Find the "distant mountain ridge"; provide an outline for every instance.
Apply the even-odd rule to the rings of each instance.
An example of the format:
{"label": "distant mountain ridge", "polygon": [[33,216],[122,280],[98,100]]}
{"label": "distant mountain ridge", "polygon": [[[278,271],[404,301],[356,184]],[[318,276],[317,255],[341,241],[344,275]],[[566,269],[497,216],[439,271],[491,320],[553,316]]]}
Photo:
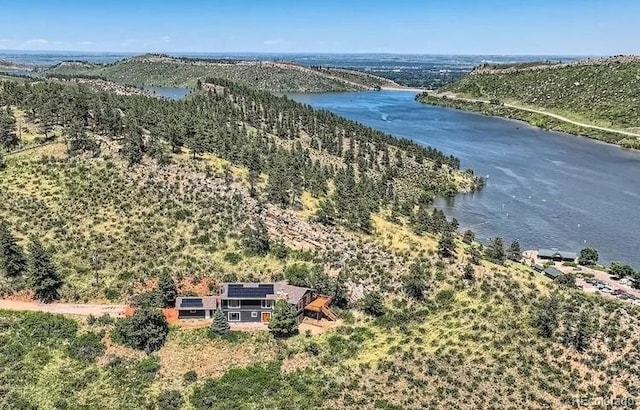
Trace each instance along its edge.
{"label": "distant mountain ridge", "polygon": [[323,92],[371,90],[386,87],[399,87],[394,81],[359,71],[342,69],[311,67],[287,61],[207,59],[200,59],[184,57],[174,57],[164,54],[145,54],[125,59],[111,64],[98,64],[76,61],[66,61],[41,71],[44,75],[63,76],[92,76],[111,81],[139,86],[145,85],[191,87],[195,86],[199,80],[214,77],[272,92]]}

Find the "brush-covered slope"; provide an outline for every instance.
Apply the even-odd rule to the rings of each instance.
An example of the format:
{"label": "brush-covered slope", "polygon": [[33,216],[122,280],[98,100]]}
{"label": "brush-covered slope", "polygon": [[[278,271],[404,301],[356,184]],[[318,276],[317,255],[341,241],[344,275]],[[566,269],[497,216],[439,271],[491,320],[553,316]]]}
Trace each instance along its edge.
{"label": "brush-covered slope", "polygon": [[[60,296],[68,301],[123,299],[154,287],[162,271],[174,277],[180,294],[206,294],[222,280],[286,280],[307,284],[333,295],[343,321],[322,335],[300,334],[288,339],[276,339],[266,332],[213,337],[204,329],[171,328],[165,344],[151,355],[124,347],[114,331],[118,324],[107,318],[81,319],[44,314],[0,312],[0,408],[209,409],[305,408],[419,409],[428,408],[568,408],[583,400],[637,398],[640,373],[638,307],[583,294],[577,289],[561,287],[522,265],[482,261],[480,245],[451,236],[457,225],[427,208],[430,195],[472,186],[473,176],[456,170],[456,159],[286,100],[219,81],[184,101],[176,102],[95,91],[80,85],[55,83],[1,83],[0,104],[25,125],[29,140],[15,142],[0,173],[0,217],[23,246],[36,236],[46,246],[65,283]],[[30,273],[20,277],[0,279],[3,294],[30,293]],[[363,300],[380,300],[375,310]]]}
{"label": "brush-covered slope", "polygon": [[[499,103],[507,103],[516,106],[536,109],[560,115],[576,122],[640,134],[640,59],[636,57],[617,57],[598,60],[589,60],[568,64],[530,63],[520,65],[498,66],[480,66],[463,78],[437,91],[442,94],[453,94],[458,97],[493,102],[496,107],[488,107],[478,103],[460,102],[460,104],[492,114],[519,117],[516,111],[510,107],[501,107]],[[520,114],[525,119],[535,124],[565,131],[593,136],[613,142],[617,142],[629,136],[608,134],[602,130],[584,128],[548,117],[525,112]],[[437,99],[431,97],[427,102],[438,103]],[[443,104],[448,103],[445,97]],[[457,104],[450,100],[449,104]]]}
{"label": "brush-covered slope", "polygon": [[288,62],[216,60],[202,60],[183,58],[176,58],[164,55],[144,55],[102,66],[65,62],[46,70],[46,74],[70,76],[78,75],[99,77],[110,81],[139,86],[148,85],[194,87],[198,81],[208,77],[220,78],[258,89],[276,92],[322,92],[363,90],[396,85],[391,81],[355,71],[331,69],[315,69]]}

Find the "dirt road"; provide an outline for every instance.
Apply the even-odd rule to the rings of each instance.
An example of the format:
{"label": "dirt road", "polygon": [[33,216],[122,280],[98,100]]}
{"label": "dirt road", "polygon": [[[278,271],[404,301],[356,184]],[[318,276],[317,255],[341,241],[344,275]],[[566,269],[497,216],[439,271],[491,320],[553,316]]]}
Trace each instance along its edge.
{"label": "dirt road", "polygon": [[120,317],[124,316],[125,305],[109,305],[87,304],[78,304],[56,303],[46,304],[35,302],[26,302],[0,299],[0,310],[29,311],[36,311],[50,313],[69,314],[86,316],[90,315],[99,316],[106,314],[115,317]]}
{"label": "dirt road", "polygon": [[[520,110],[538,114],[550,117],[575,125],[586,128],[599,130],[633,137],[640,138],[640,134],[630,132],[621,130],[598,126],[590,124],[578,122],[562,116],[560,115],[541,110],[524,107],[512,104],[504,103],[503,106],[506,107]],[[467,102],[479,102],[489,104],[489,100],[476,99],[460,97],[451,93],[445,93],[441,94],[430,94],[431,96],[440,97],[444,97]]]}

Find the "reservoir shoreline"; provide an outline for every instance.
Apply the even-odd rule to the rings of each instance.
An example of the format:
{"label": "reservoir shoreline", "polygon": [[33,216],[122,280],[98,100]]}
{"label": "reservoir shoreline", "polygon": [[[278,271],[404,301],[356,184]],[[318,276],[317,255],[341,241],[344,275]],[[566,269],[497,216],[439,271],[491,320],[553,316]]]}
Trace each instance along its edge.
{"label": "reservoir shoreline", "polygon": [[585,137],[577,138],[571,134],[541,129],[524,122],[455,109],[423,104],[414,99],[414,92],[386,91],[334,94],[291,94],[293,99],[320,109],[325,109],[393,135],[414,140],[460,158],[462,168],[471,168],[479,175],[488,177],[487,186],[481,191],[457,196],[452,199],[437,198],[435,205],[476,232],[479,240],[484,241],[490,237],[501,236],[507,241],[518,239],[525,248],[558,248],[577,251],[585,247],[599,248],[602,262],[621,261],[640,268],[640,219],[637,215],[640,198],[640,153]]}

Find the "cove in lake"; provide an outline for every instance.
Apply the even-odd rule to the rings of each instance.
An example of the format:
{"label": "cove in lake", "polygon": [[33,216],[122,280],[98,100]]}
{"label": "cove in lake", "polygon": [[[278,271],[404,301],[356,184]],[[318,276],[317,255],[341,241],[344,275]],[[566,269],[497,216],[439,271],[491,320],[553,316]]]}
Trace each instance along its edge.
{"label": "cove in lake", "polygon": [[598,248],[602,262],[623,261],[640,269],[640,153],[580,137],[537,129],[521,122],[485,116],[453,109],[424,105],[414,100],[415,93],[398,91],[322,94],[290,94],[291,98],[319,109],[326,109],[348,118],[399,137],[406,137],[459,157],[463,168],[472,168],[479,175],[488,176],[487,185],[481,192],[436,201],[435,205],[459,220],[462,228],[474,230],[481,241],[496,236],[504,237],[506,243],[518,238],[524,248],[548,247],[576,251],[588,246]]}
{"label": "cove in lake", "polygon": [[179,100],[184,98],[192,91],[188,88],[176,87],[148,86],[145,86],[144,89],[153,93],[153,94],[158,95],[171,100]]}

